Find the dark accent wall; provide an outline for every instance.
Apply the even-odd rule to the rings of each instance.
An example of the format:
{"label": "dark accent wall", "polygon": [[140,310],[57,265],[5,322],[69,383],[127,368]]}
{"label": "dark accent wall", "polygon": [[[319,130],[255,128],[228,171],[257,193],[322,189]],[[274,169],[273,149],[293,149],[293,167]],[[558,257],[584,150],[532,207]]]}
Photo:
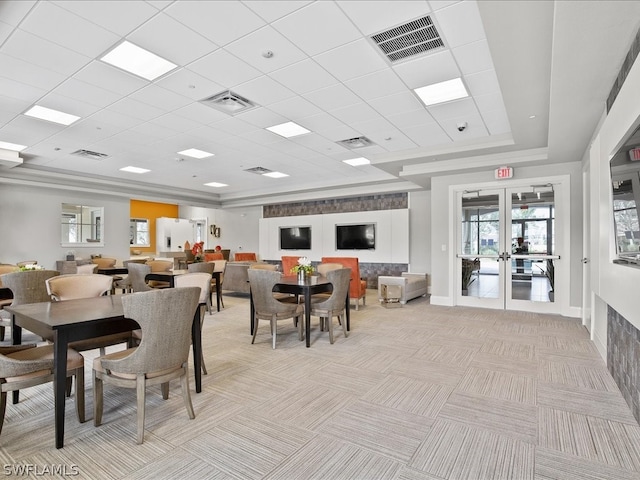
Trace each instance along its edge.
{"label": "dark accent wall", "polygon": [[636,420],[640,423],[640,331],[609,305],[607,313],[607,367],[620,389]]}
{"label": "dark accent wall", "polygon": [[607,113],[609,112],[626,78],[640,51],[640,29],[639,29],[633,42],[628,52],[618,75],[607,99],[606,105]]}
{"label": "dark accent wall", "polygon": [[[408,209],[408,193],[383,194],[355,197],[331,199],[270,205],[263,206],[263,217],[268,218],[307,215],[315,215],[337,213],[400,209]],[[400,276],[402,272],[408,271],[408,264],[366,263],[359,264],[361,278],[367,280],[367,288],[377,289],[377,276],[384,275]],[[353,254],[344,256],[357,256]]]}

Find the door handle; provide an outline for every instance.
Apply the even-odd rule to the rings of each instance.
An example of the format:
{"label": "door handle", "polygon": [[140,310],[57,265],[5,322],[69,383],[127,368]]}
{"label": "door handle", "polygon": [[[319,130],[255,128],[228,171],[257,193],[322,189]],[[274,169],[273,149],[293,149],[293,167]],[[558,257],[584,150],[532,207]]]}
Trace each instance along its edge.
{"label": "door handle", "polygon": [[588,263],[589,259],[588,261],[588,258],[584,257],[586,258],[582,258],[581,261],[584,264]]}

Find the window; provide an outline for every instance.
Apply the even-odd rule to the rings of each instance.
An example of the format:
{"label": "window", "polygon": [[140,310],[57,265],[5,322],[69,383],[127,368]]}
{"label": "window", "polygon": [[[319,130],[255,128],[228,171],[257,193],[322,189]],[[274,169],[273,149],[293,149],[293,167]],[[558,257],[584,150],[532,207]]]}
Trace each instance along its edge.
{"label": "window", "polygon": [[61,246],[75,246],[81,244],[87,244],[100,246],[104,245],[103,241],[104,235],[104,211],[103,207],[98,207],[63,203],[61,217]]}
{"label": "window", "polygon": [[150,247],[149,223],[148,219],[143,219],[132,218],[130,221],[130,246]]}

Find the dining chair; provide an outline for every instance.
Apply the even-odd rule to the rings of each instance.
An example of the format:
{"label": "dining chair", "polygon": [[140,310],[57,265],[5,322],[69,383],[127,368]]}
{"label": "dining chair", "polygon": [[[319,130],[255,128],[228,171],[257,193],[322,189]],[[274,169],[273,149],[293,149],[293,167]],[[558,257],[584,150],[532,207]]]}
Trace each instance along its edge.
{"label": "dining chair", "polygon": [[195,418],[188,383],[188,363],[192,321],[199,303],[200,289],[196,287],[162,289],[122,296],[122,303],[125,317],[135,320],[141,327],[143,334],[140,344],[136,347],[95,358],[93,364],[94,426],[99,426],[102,422],[103,408],[103,384],[108,383],[118,387],[135,388],[137,399],[137,444],[143,444],[145,411],[146,387],[160,384],[163,398],[168,399],[170,380],[179,378],[185,407],[190,419]]}
{"label": "dining chair", "polygon": [[[220,272],[220,286],[222,286],[224,280],[224,276],[226,269],[227,260],[224,259],[220,260],[213,260],[211,263],[215,264],[214,272]],[[216,286],[217,280],[213,277],[212,284],[212,292],[218,292]],[[224,302],[222,294],[222,288],[220,288],[220,303],[223,309],[224,307]]]}
{"label": "dining chair", "polygon": [[[145,263],[151,268],[151,273],[156,273],[171,272],[174,266],[174,262],[171,260],[167,260],[155,259],[153,260],[149,260]],[[155,280],[150,280],[148,283],[149,286],[153,288],[169,288],[171,284],[167,281]]]}
{"label": "dining chair", "polygon": [[[112,277],[108,275],[98,274],[89,275],[77,274],[68,274],[66,275],[61,275],[50,278],[45,281],[47,290],[53,301],[64,301],[68,300],[98,297],[104,295],[112,289],[113,281]],[[76,341],[69,343],[69,347],[80,352],[99,348],[101,356],[105,354],[105,347],[124,343],[133,344],[134,335],[132,331],[122,332]],[[45,339],[53,342],[53,337]]]}
{"label": "dining chair", "polygon": [[146,283],[145,276],[151,272],[151,268],[149,265],[137,263],[130,263],[127,265],[128,273],[129,283],[133,292],[143,292],[152,290],[154,289]]}
{"label": "dining chair", "polygon": [[[206,310],[208,309],[211,315],[211,299],[210,295],[211,283],[211,274],[206,272],[194,272],[177,276],[174,281],[174,287],[192,287],[194,286],[200,288],[200,293],[198,311],[200,318],[201,330],[204,321]],[[203,352],[202,351],[201,359],[202,373],[206,375],[207,373]]]}
{"label": "dining chair", "polygon": [[[209,297],[207,303],[207,307],[209,311],[209,314],[212,314],[212,298],[213,290],[215,287],[215,281],[212,276],[215,269],[215,264],[207,262],[200,262],[196,263],[192,263],[187,266],[188,273],[207,273],[209,276],[209,286],[208,291]],[[179,277],[184,275],[181,275],[174,280],[174,285],[179,284],[176,281]]]}
{"label": "dining chair", "polygon": [[[32,344],[0,347],[0,434],[3,426],[7,401],[7,393],[46,383],[53,382],[53,345],[36,346]],[[84,356],[70,348],[67,353],[67,378],[68,382],[74,375],[76,377],[75,390],[75,405],[78,418],[82,424],[85,420],[84,385]]]}
{"label": "dining chair", "polygon": [[13,294],[13,300],[10,306],[15,306],[24,304],[46,302],[51,301],[51,297],[47,290],[46,284],[46,280],[59,275],[59,272],[51,270],[28,270],[4,274],[0,278],[3,285],[11,290]]}
{"label": "dining chair", "polygon": [[248,273],[250,286],[254,307],[254,324],[252,344],[254,344],[258,328],[259,320],[267,320],[270,322],[272,338],[272,349],[276,348],[277,321],[291,318],[298,330],[299,341],[303,339],[302,329],[304,309],[303,304],[293,303],[288,303],[280,301],[274,296],[273,289],[275,285],[281,278],[280,272],[261,269],[253,269],[249,268]]}
{"label": "dining chair", "polygon": [[321,332],[328,328],[330,343],[334,344],[333,325],[333,317],[337,317],[343,328],[344,337],[348,337],[348,332],[346,327],[345,308],[345,301],[349,288],[351,273],[351,269],[345,268],[332,270],[327,272],[327,279],[333,286],[333,290],[329,298],[315,302],[313,298],[310,315],[320,317]]}
{"label": "dining chair", "polygon": [[99,265],[91,263],[93,264],[89,264],[79,265],[76,268],[76,273],[79,274],[87,275],[94,274],[96,271]]}
{"label": "dining chair", "polygon": [[[17,265],[3,264],[0,267],[0,310],[3,310],[5,306],[11,305],[13,300],[11,290],[3,286],[1,278],[2,274],[19,271],[19,267]],[[0,341],[4,341],[5,335],[5,328],[11,326],[11,322],[10,318],[0,316]]]}

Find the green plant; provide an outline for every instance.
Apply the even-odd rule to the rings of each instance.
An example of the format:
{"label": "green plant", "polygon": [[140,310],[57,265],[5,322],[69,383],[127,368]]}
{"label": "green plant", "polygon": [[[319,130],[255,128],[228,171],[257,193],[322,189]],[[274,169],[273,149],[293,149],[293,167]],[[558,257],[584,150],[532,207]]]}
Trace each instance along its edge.
{"label": "green plant", "polygon": [[478,260],[471,260],[463,258],[462,261],[462,290],[467,290],[470,283],[474,280],[472,277],[474,271],[479,269],[479,266],[477,264]]}
{"label": "green plant", "polygon": [[539,267],[544,275],[546,276],[548,280],[550,285],[551,291],[554,291],[555,273],[555,267],[552,259],[547,259],[546,262],[546,267],[547,268],[543,269]]}

